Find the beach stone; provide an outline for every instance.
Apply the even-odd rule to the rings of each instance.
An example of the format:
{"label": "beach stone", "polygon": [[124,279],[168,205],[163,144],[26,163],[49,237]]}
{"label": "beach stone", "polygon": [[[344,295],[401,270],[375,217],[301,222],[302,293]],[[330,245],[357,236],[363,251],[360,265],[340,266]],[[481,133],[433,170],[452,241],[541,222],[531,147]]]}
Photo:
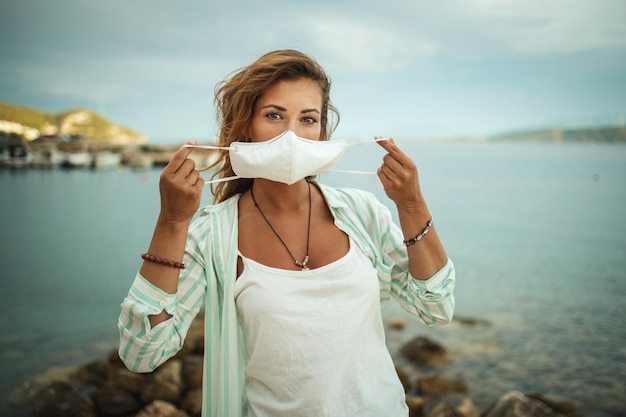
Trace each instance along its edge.
{"label": "beach stone", "polygon": [[189,417],[189,415],[183,411],[179,409],[172,404],[165,401],[159,400],[155,400],[145,407],[138,413],[137,412],[136,417]]}
{"label": "beach stone", "polygon": [[405,319],[398,317],[394,317],[396,318],[390,318],[387,322],[387,326],[392,329],[399,330],[401,330],[405,328],[407,323]]}
{"label": "beach stone", "polygon": [[201,415],[202,411],[203,402],[202,393],[202,388],[197,388],[186,392],[182,401],[181,408],[190,415],[195,417]]}
{"label": "beach stone", "polygon": [[96,386],[101,387],[109,380],[111,368],[110,364],[104,360],[96,360],[79,367],[75,374],[76,379],[77,379],[84,384],[95,384]]}
{"label": "beach stone", "polygon": [[140,394],[142,387],[146,382],[147,378],[147,374],[141,374],[135,373],[124,368],[117,368],[112,370],[111,374],[110,385],[123,389],[133,394]]}
{"label": "beach stone", "polygon": [[452,359],[446,348],[440,344],[424,336],[417,336],[403,345],[400,350],[401,354],[408,359],[421,365],[429,365],[433,366],[444,365],[450,363]]}
{"label": "beach stone", "polygon": [[92,405],[84,398],[79,395],[70,384],[60,381],[56,381],[40,389],[34,396],[31,401],[31,411],[33,417],[96,417],[96,413]]}
{"label": "beach stone", "polygon": [[407,405],[409,409],[409,417],[422,417],[422,412],[424,405],[424,399],[420,397],[409,395],[407,395],[405,400]]}
{"label": "beach stone", "polygon": [[468,385],[461,381],[454,381],[438,375],[427,377],[418,379],[418,384],[419,392],[423,395],[446,395],[456,393],[464,393],[468,391]]}
{"label": "beach stone", "polygon": [[178,386],[171,382],[152,378],[144,385],[142,387],[140,395],[141,401],[145,404],[149,404],[156,400],[162,400],[171,403],[176,404],[180,403],[182,391],[180,386]]}
{"label": "beach stone", "polygon": [[112,366],[118,368],[126,368],[126,367],[121,358],[119,355],[119,353],[118,349],[113,349],[110,353],[107,359],[108,359],[108,363]]}
{"label": "beach stone", "polygon": [[159,367],[154,374],[154,379],[157,381],[168,382],[182,389],[183,382],[182,377],[182,361],[179,359],[170,359]]}
{"label": "beach stone", "polygon": [[439,402],[433,407],[424,413],[423,412],[423,417],[466,417],[456,409],[450,405],[445,402]]}
{"label": "beach stone", "polygon": [[457,411],[462,415],[465,417],[477,417],[478,413],[474,403],[473,402],[470,397],[466,397],[462,399],[460,403],[457,407]]}
{"label": "beach stone", "polygon": [[526,396],[522,393],[517,391],[512,391],[505,394],[496,401],[483,415],[485,417],[562,417],[564,415],[552,409],[540,401]]}
{"label": "beach stone", "polygon": [[553,398],[540,394],[527,394],[527,397],[537,400],[543,403],[553,410],[567,417],[583,417],[583,415],[579,413],[574,404],[568,401]]}
{"label": "beach stone", "polygon": [[185,356],[185,358],[182,361],[182,377],[184,385],[187,389],[196,389],[202,387],[203,379],[203,356],[196,354]]}
{"label": "beach stone", "polygon": [[412,390],[414,386],[413,382],[409,375],[409,374],[405,368],[401,366],[396,365],[395,367],[396,373],[397,373],[401,383],[402,383],[405,392],[408,392]]}
{"label": "beach stone", "polygon": [[478,319],[470,317],[461,317],[455,316],[453,320],[463,325],[470,326],[475,326],[479,324],[480,322]]}
{"label": "beach stone", "polygon": [[107,387],[105,388],[101,388],[92,393],[91,397],[98,411],[104,415],[113,416],[124,416],[139,411],[142,405],[127,391],[123,389],[114,387]]}

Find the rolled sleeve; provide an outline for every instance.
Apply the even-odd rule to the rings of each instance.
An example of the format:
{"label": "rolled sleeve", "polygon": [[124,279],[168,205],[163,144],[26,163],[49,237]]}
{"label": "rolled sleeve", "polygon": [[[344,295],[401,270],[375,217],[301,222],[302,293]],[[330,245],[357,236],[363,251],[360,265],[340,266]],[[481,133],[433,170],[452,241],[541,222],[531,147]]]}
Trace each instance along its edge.
{"label": "rolled sleeve", "polygon": [[431,277],[426,280],[418,280],[411,276],[409,283],[410,288],[422,297],[427,297],[435,295],[446,295],[452,292],[454,285],[454,266],[451,260],[449,258],[445,265]]}
{"label": "rolled sleeve", "polygon": [[143,304],[148,308],[150,312],[149,314],[157,314],[164,310],[169,314],[173,314],[176,306],[176,294],[170,294],[157,287],[151,283],[139,273],[136,276],[130,291],[128,295],[135,297],[137,301]]}

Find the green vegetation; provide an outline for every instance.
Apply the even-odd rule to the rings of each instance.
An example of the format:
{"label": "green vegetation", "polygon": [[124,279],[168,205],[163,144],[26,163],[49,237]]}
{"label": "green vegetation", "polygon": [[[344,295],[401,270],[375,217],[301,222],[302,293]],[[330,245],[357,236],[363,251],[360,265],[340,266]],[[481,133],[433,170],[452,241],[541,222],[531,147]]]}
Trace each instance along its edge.
{"label": "green vegetation", "polygon": [[26,107],[17,106],[0,102],[0,120],[15,122],[23,125],[29,127],[37,128],[38,129],[47,124],[54,124],[56,115]]}
{"label": "green vegetation", "polygon": [[537,142],[574,143],[626,143],[626,127],[603,127],[591,128],[569,129],[549,129],[529,131],[523,131],[497,135],[490,138],[493,141]]}
{"label": "green vegetation", "polygon": [[145,143],[145,136],[130,129],[116,125],[104,117],[88,109],[74,109],[55,114],[34,109],[0,102],[0,120],[17,123],[30,128],[38,129],[44,134],[54,134],[67,135],[93,141],[113,141],[127,143]]}

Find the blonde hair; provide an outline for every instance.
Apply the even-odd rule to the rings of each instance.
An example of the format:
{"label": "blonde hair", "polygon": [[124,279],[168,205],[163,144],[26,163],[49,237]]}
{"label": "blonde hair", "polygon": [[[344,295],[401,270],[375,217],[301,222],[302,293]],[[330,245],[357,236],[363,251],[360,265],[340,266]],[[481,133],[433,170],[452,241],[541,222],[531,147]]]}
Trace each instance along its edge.
{"label": "blonde hair", "polygon": [[[321,127],[320,140],[328,140],[339,121],[339,113],[330,101],[330,80],[321,66],[312,58],[303,53],[293,50],[277,50],[265,54],[248,66],[239,69],[215,86],[215,103],[217,111],[217,121],[220,126],[219,135],[219,146],[228,147],[232,142],[245,140],[245,134],[251,123],[256,103],[260,96],[274,83],[279,80],[294,80],[305,78],[315,81],[319,86],[322,94]],[[244,192],[251,188],[253,179],[238,179],[230,181],[213,184],[211,189],[215,202],[221,202],[236,194]],[[234,175],[227,150],[221,150],[218,158],[209,168],[218,167],[211,178],[222,178]],[[329,123],[329,114],[334,117]]]}

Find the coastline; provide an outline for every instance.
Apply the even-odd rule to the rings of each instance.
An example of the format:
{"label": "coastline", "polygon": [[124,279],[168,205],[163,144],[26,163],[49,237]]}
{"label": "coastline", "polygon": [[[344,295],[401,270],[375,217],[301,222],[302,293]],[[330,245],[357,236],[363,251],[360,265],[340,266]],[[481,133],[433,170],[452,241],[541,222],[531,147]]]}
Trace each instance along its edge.
{"label": "coastline", "polygon": [[[204,349],[204,324],[201,314],[193,322],[182,350],[150,374],[136,374],[127,370],[117,355],[117,349],[111,349],[107,355],[75,366],[51,367],[16,389],[2,410],[2,414],[17,417],[37,417],[63,415],[102,417],[118,415],[142,417],[168,415],[180,417],[200,417],[202,402],[202,357]],[[407,327],[407,320],[396,315],[385,321],[386,332],[390,335],[390,349],[398,375],[404,387],[411,417],[478,417],[523,416],[544,417],[584,417],[570,400],[532,392],[524,393],[517,390],[495,393],[487,405],[477,403],[473,397],[471,387],[464,379],[445,376],[446,369],[457,360],[452,350],[428,336],[412,333]],[[450,324],[462,328],[470,328],[486,324],[477,319],[460,317]],[[533,411],[529,414],[516,413],[520,407]]]}

